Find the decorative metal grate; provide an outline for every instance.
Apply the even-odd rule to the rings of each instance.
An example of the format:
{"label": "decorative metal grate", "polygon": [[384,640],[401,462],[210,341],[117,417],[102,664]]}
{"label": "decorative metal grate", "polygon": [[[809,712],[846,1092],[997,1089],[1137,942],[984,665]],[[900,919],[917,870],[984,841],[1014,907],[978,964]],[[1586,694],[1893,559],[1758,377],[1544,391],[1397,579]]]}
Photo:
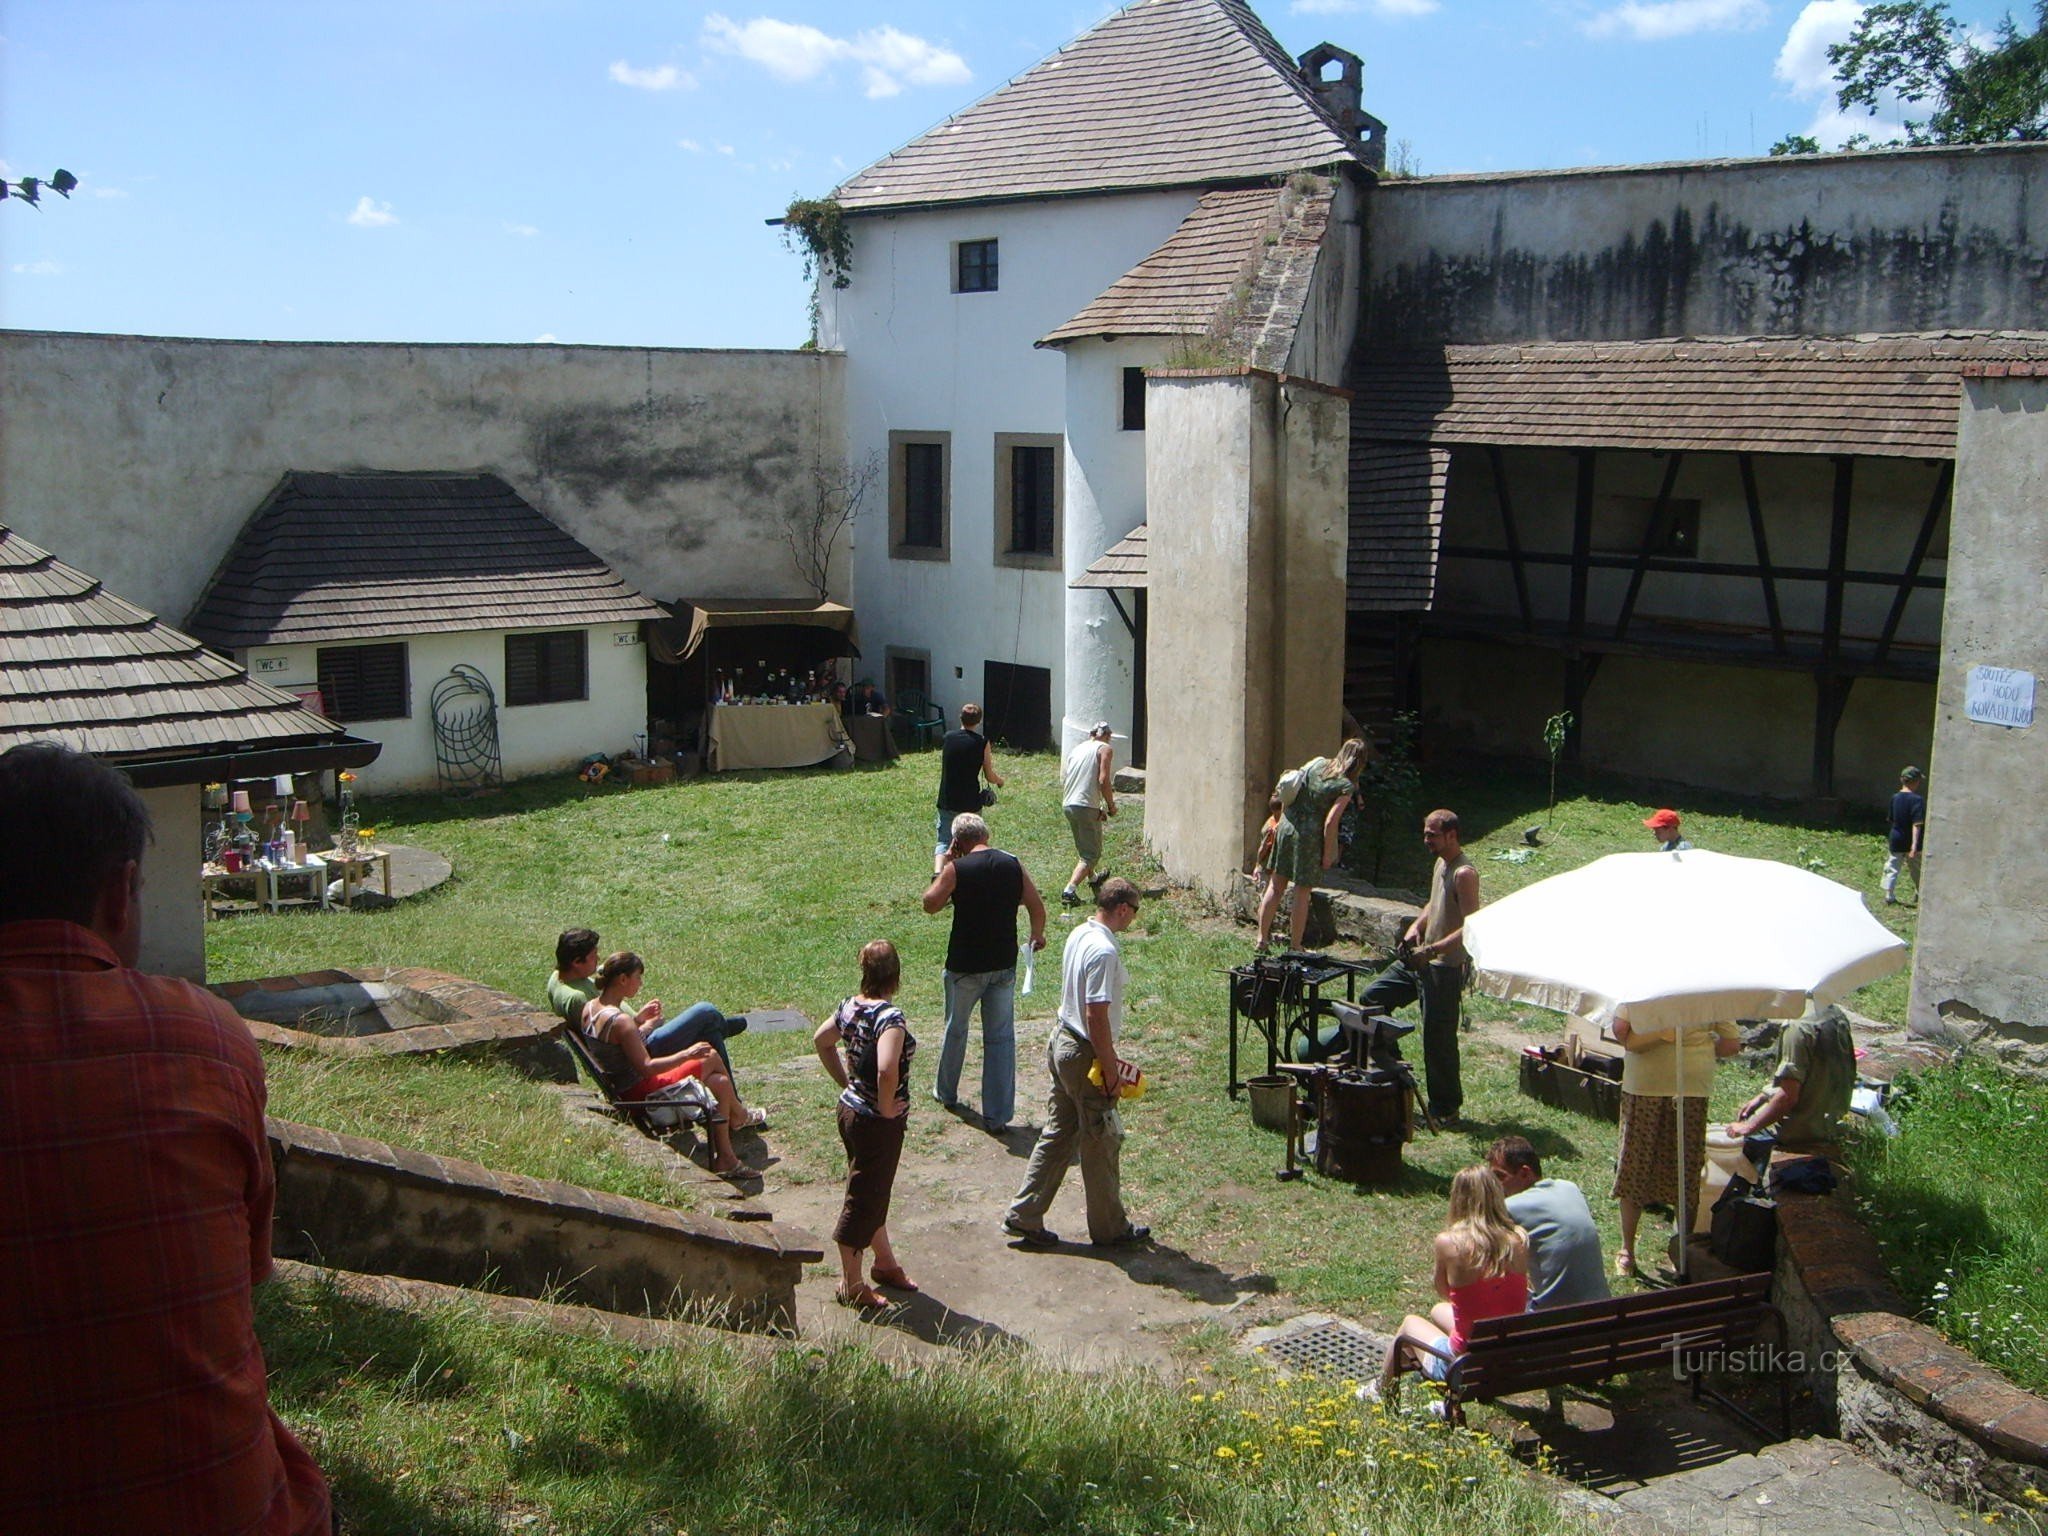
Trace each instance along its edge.
{"label": "decorative metal grate", "polygon": [[488,680],[475,668],[459,663],[431,690],[430,705],[434,727],[438,777],[444,791],[493,788],[503,782],[495,695]]}
{"label": "decorative metal grate", "polygon": [[1321,1376],[1364,1381],[1376,1376],[1383,1366],[1388,1345],[1384,1338],[1348,1321],[1332,1318],[1301,1327],[1283,1329],[1279,1336],[1268,1338],[1263,1346],[1266,1357],[1293,1372],[1313,1371]]}

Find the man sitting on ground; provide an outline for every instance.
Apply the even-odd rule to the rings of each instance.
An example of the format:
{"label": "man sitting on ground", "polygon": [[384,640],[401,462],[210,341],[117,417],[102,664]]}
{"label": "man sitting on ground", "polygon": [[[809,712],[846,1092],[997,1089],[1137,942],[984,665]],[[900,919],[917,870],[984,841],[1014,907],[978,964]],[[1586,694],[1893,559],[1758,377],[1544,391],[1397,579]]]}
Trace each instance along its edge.
{"label": "man sitting on ground", "polygon": [[[650,999],[634,1014],[650,1053],[659,1056],[678,1052],[698,1043],[710,1043],[718,1052],[728,1074],[732,1071],[726,1040],[748,1028],[746,1015],[726,1016],[709,1002],[698,1002],[662,1023],[660,999]],[[544,984],[550,1008],[572,1028],[578,1027],[584,1006],[598,991],[594,976],[601,962],[598,934],[584,927],[564,930],[556,942],[556,968]]]}
{"label": "man sitting on ground", "polygon": [[5,1168],[0,1227],[0,1530],[14,1536],[50,1533],[234,1532],[257,1536],[322,1536],[331,1529],[328,1489],[315,1463],[268,1405],[266,1363],[254,1328],[252,1287],[270,1276],[275,1177],[266,1132],[264,1067],[248,1028],[226,1002],[187,981],[139,972],[143,911],[140,865],[151,824],[139,795],[112,767],[49,743],[32,743],[0,754],[0,1168]]}
{"label": "man sitting on ground", "polygon": [[1509,1214],[1530,1238],[1529,1307],[1532,1311],[1606,1299],[1610,1296],[1600,1238],[1584,1194],[1574,1182],[1543,1178],[1538,1152],[1526,1138],[1510,1135],[1497,1140],[1488,1151],[1487,1165],[1503,1188]]}

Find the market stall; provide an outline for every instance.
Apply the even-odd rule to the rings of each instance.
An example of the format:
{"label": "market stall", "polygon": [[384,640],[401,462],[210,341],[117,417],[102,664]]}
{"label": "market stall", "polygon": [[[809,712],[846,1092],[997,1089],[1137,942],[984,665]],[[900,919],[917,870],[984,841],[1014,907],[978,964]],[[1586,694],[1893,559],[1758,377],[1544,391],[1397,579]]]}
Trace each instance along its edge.
{"label": "market stall", "polygon": [[839,705],[845,691],[845,659],[860,657],[854,612],[844,605],[810,598],[789,599],[705,599],[662,604],[673,617],[650,626],[649,708],[657,757],[673,750],[699,750],[709,771],[807,766],[854,755],[854,742],[841,719]]}

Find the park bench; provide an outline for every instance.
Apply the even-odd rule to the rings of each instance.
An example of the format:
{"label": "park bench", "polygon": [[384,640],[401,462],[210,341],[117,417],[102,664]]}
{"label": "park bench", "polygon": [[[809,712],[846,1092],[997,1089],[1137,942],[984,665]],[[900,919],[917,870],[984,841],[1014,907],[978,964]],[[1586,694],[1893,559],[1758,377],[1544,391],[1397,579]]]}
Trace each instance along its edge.
{"label": "park bench", "polygon": [[636,1099],[624,1096],[631,1085],[617,1083],[601,1068],[584,1037],[573,1024],[567,1024],[561,1035],[582,1071],[587,1075],[609,1108],[648,1137],[659,1141],[682,1129],[712,1122],[718,1116],[715,1105],[681,1100],[658,1100]]}
{"label": "park bench", "polygon": [[[1781,1438],[1790,1438],[1790,1381],[1782,1358],[1786,1339],[1784,1317],[1769,1301],[1770,1274],[1750,1274],[1672,1287],[1604,1300],[1489,1319],[1473,1325],[1466,1351],[1453,1362],[1442,1348],[1429,1351],[1448,1362],[1447,1412],[1460,1423],[1464,1402],[1489,1402],[1515,1393],[1588,1385],[1638,1370],[1669,1371],[1688,1380],[1694,1400],[1706,1395],[1766,1438],[1770,1430],[1743,1407],[1703,1384],[1702,1373],[1735,1362],[1753,1369],[1759,1361],[1771,1367],[1777,1386]],[[1771,1350],[1754,1349],[1768,1334]]]}

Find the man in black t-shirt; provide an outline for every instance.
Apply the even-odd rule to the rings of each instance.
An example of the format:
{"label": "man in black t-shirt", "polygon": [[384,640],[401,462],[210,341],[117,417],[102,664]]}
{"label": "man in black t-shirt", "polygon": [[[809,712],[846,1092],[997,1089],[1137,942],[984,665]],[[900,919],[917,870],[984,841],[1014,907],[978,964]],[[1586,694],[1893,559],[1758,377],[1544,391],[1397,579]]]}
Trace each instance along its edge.
{"label": "man in black t-shirt", "polygon": [[952,838],[952,819],[963,812],[979,812],[983,807],[981,781],[984,777],[990,786],[1001,788],[1005,781],[993,764],[992,750],[980,730],[983,714],[981,706],[970,702],[960,710],[960,727],[944,736],[941,745],[941,776],[938,793],[934,873],[939,873]]}
{"label": "man in black t-shirt", "polygon": [[1881,884],[1886,905],[1896,904],[1895,890],[1902,867],[1910,874],[1917,900],[1919,885],[1926,807],[1924,774],[1918,768],[1909,766],[1901,772],[1900,788],[1891,801],[1888,852]]}
{"label": "man in black t-shirt", "polygon": [[1047,912],[1033,881],[1015,856],[989,846],[988,825],[978,813],[962,812],[952,821],[952,838],[922,904],[929,915],[952,905],[953,923],[944,972],[945,1032],[933,1090],[935,1100],[954,1109],[970,1020],[977,1001],[982,1009],[983,1041],[981,1108],[984,1127],[998,1137],[1007,1130],[1015,1098],[1014,990],[1018,946],[1016,922],[1020,905],[1030,916],[1030,949],[1044,949]]}

